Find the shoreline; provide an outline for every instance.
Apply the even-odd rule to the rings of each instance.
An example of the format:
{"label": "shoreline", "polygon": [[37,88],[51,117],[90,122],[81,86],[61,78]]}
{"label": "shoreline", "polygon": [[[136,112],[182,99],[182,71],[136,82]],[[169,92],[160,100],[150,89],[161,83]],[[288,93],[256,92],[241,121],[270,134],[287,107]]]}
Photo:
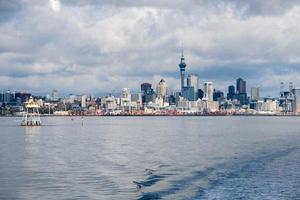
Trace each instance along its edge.
{"label": "shoreline", "polygon": [[[271,114],[195,114],[175,115],[166,115],[168,114],[162,115],[155,115],[151,114],[147,115],[135,115],[124,114],[120,115],[40,115],[41,118],[48,117],[71,117],[69,118],[76,117],[300,117],[300,115],[289,115]],[[10,116],[0,116],[0,118],[6,118],[4,117],[10,118],[8,117],[14,118],[12,117],[20,118],[23,116],[16,116],[12,115]]]}

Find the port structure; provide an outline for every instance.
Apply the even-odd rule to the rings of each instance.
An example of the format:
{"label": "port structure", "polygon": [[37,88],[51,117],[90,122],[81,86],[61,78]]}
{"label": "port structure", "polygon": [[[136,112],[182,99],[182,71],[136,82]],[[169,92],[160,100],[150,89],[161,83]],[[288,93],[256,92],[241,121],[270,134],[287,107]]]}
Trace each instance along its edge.
{"label": "port structure", "polygon": [[41,121],[39,112],[39,108],[40,108],[39,104],[34,101],[32,97],[30,97],[28,101],[24,103],[25,111],[23,115],[22,122],[21,121],[21,126],[39,126],[41,125]]}

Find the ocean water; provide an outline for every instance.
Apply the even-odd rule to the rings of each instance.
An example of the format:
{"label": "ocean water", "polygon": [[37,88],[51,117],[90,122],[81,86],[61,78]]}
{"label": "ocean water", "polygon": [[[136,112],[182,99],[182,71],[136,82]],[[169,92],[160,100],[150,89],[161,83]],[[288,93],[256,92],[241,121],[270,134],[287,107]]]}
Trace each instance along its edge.
{"label": "ocean water", "polygon": [[0,118],[0,199],[54,199],[189,199],[214,199],[218,200],[247,199],[268,199],[272,200],[281,199],[300,199],[300,117],[85,117],[82,123],[81,117],[46,117],[42,118],[43,126],[39,127],[19,127],[20,118]]}

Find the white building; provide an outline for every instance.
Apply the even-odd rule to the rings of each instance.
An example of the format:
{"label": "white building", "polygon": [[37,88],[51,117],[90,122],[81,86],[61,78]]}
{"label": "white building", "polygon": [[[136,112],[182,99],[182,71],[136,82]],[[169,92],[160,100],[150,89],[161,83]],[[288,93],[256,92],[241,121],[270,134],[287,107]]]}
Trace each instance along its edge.
{"label": "white building", "polygon": [[[197,74],[189,74],[187,80],[187,86],[190,87],[194,87],[194,91],[196,96],[198,96],[199,84],[199,78]],[[198,99],[198,98],[199,97],[195,98]]]}
{"label": "white building", "polygon": [[167,96],[168,90],[168,86],[164,79],[161,79],[159,83],[157,84],[156,89],[157,96],[165,98]]}
{"label": "white building", "polygon": [[53,101],[58,101],[59,99],[59,95],[58,91],[54,89],[51,94],[50,100]]}
{"label": "white building", "polygon": [[251,89],[251,99],[252,101],[256,101],[260,99],[260,95],[259,88],[258,87],[254,87],[252,88]]}
{"label": "white building", "polygon": [[121,100],[120,107],[121,105],[121,110],[124,111],[130,112],[131,110],[131,96],[130,89],[128,88],[123,88],[122,91],[121,96]]}
{"label": "white building", "polygon": [[208,100],[209,101],[213,101],[213,83],[211,82],[205,82],[204,85],[204,99]]}
{"label": "white building", "polygon": [[84,94],[81,98],[81,106],[82,108],[86,108],[86,97]]}

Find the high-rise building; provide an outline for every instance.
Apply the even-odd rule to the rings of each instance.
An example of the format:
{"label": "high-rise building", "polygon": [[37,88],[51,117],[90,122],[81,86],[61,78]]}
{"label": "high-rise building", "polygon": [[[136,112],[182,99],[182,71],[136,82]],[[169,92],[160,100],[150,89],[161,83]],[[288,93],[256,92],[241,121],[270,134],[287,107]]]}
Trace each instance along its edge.
{"label": "high-rise building", "polygon": [[193,87],[194,89],[195,96],[195,100],[199,99],[198,98],[199,81],[199,78],[197,74],[189,74],[187,80],[187,86],[189,87]]}
{"label": "high-rise building", "polygon": [[238,94],[243,93],[247,93],[246,90],[246,81],[241,78],[239,78],[236,80],[236,84],[237,92]]}
{"label": "high-rise building", "polygon": [[204,98],[210,101],[213,101],[213,83],[211,82],[205,82],[204,85]]}
{"label": "high-rise building", "polygon": [[251,100],[254,101],[258,101],[260,98],[260,92],[258,87],[255,87],[251,88]]}
{"label": "high-rise building", "polygon": [[15,98],[19,98],[22,104],[23,103],[25,102],[28,101],[31,96],[31,94],[26,92],[16,92],[15,94]]}
{"label": "high-rise building", "polygon": [[153,89],[152,90],[152,85],[149,83],[144,83],[142,84],[141,85],[142,101],[142,103],[146,103],[153,102],[153,101],[155,98],[155,93]]}
{"label": "high-rise building", "polygon": [[54,101],[58,101],[59,99],[59,95],[58,91],[54,89],[51,94],[51,98],[50,96],[51,99],[49,100]]}
{"label": "high-rise building", "polygon": [[82,108],[86,108],[86,97],[84,94],[81,98],[81,106]]}
{"label": "high-rise building", "polygon": [[190,86],[185,86],[187,87],[183,87],[181,94],[181,96],[190,101],[194,101],[196,99],[194,87]]}
{"label": "high-rise building", "polygon": [[227,99],[229,100],[233,100],[235,97],[235,89],[234,85],[230,85],[228,88]]}
{"label": "high-rise building", "polygon": [[131,99],[131,95],[130,90],[129,88],[124,88],[122,89],[121,98],[130,100]]}
{"label": "high-rise building", "polygon": [[183,54],[183,50],[182,50],[180,62],[179,66],[180,70],[181,82],[181,90],[182,92],[185,85],[184,83],[185,75],[185,67],[186,69],[185,59]]}
{"label": "high-rise building", "polygon": [[204,93],[202,89],[198,89],[198,98],[202,99],[204,97]]}
{"label": "high-rise building", "polygon": [[3,101],[3,102],[8,103],[12,102],[13,101],[15,97],[14,98],[14,93],[9,90],[4,93],[3,94],[3,99],[2,97]]}
{"label": "high-rise building", "polygon": [[293,111],[295,114],[299,114],[300,112],[300,89],[293,88],[292,91],[292,92],[294,95],[293,107]]}
{"label": "high-rise building", "polygon": [[159,83],[157,84],[156,88],[156,92],[158,97],[163,97],[164,99],[167,95],[168,91],[168,86],[165,81],[164,79],[161,79]]}
{"label": "high-rise building", "polygon": [[236,80],[236,84],[237,92],[236,97],[239,101],[241,105],[245,105],[248,104],[248,101],[246,89],[246,81],[241,78],[239,78]]}
{"label": "high-rise building", "polygon": [[213,101],[218,101],[222,99],[224,99],[224,93],[222,91],[218,90],[215,90],[214,88],[213,97]]}
{"label": "high-rise building", "polygon": [[121,100],[120,104],[122,108],[123,111],[127,111],[130,112],[131,110],[131,93],[129,88],[123,88],[122,90],[121,97],[120,102]]}

